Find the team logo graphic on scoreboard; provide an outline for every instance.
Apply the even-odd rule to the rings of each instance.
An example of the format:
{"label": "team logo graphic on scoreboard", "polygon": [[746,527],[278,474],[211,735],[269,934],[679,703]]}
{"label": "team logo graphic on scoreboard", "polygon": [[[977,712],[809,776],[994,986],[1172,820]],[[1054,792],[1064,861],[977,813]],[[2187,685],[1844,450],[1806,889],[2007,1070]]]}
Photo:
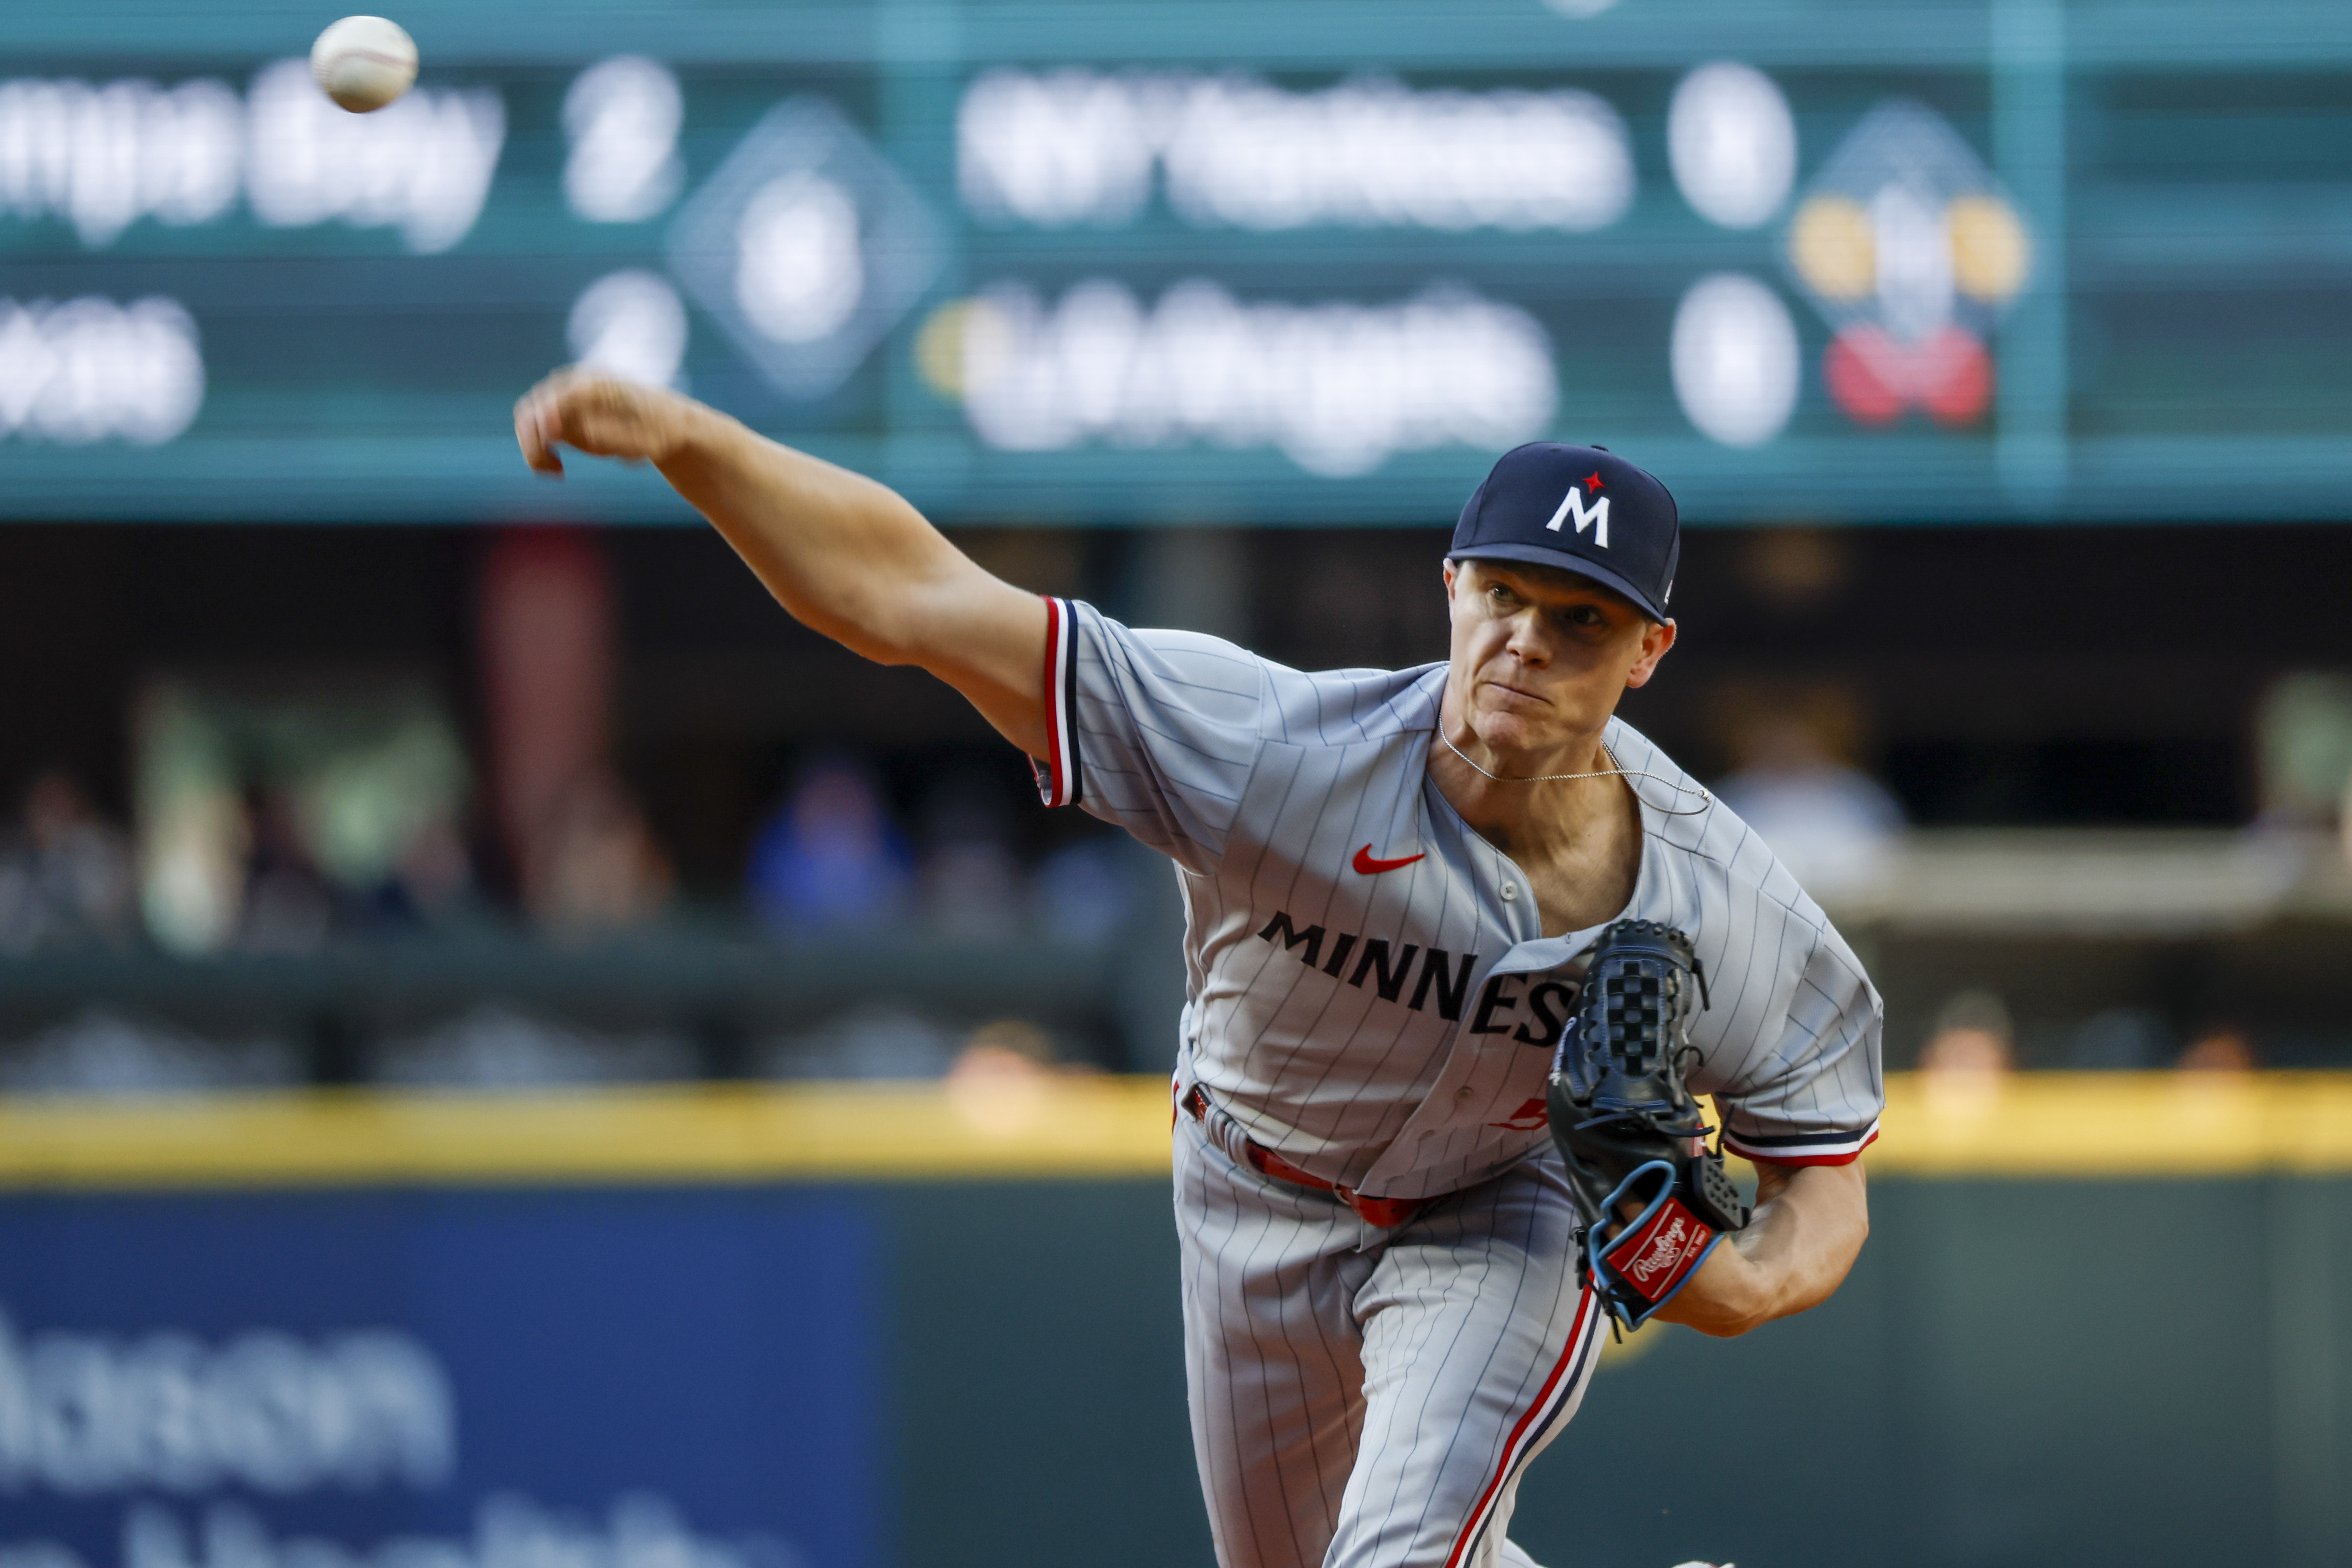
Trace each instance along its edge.
{"label": "team logo graphic on scoreboard", "polygon": [[1976,422],[1990,403],[1996,373],[1986,343],[1994,323],[2022,289],[2031,269],[2031,239],[2014,206],[1977,155],[1944,120],[1920,104],[1900,100],[1882,103],[1851,132],[1811,184],[1787,231],[1787,260],[1796,280],[1835,331],[1823,362],[1824,381],[1838,407],[1861,425],[1888,426],[1916,406],[1942,426],[1959,426]]}

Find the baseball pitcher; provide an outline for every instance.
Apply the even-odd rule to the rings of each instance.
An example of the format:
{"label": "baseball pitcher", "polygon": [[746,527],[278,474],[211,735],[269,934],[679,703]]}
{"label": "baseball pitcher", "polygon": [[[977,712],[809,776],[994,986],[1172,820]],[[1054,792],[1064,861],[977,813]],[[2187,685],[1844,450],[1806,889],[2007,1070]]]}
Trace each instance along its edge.
{"label": "baseball pitcher", "polygon": [[[1535,444],[1505,454],[1465,507],[1441,572],[1452,632],[1446,660],[1413,669],[1297,672],[1204,635],[1125,627],[1082,603],[1039,597],[989,576],[887,488],[772,442],[677,395],[566,371],[520,401],[516,433],[532,467],[560,474],[559,447],[656,464],[798,619],[876,661],[919,665],[951,684],[1034,763],[1043,797],[1110,820],[1173,860],[1187,911],[1188,991],[1175,1083],[1175,1186],[1192,1434],[1223,1568],[1478,1568],[1529,1562],[1506,1537],[1520,1476],[1578,1407],[1607,1324],[1658,1318],[1727,1336],[1824,1301],[1845,1278],[1868,1229],[1861,1163],[1882,1107],[1878,998],[1846,943],[1759,838],[1612,710],[1622,691],[1650,681],[1677,636],[1668,610],[1680,545],[1675,502],[1656,479],[1601,448]],[[1721,1118],[1720,1143],[1757,1163],[1753,1213],[1721,1169],[1703,1095]]]}

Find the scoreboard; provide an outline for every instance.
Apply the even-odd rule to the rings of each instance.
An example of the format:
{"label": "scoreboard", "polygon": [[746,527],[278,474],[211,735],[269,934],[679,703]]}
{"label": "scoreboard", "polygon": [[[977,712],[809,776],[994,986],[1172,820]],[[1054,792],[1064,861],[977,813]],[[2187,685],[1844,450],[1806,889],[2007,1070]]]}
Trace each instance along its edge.
{"label": "scoreboard", "polygon": [[567,360],[690,391],[779,438],[885,479],[948,523],[1445,524],[1496,452],[1529,438],[1600,442],[1656,471],[1696,523],[2337,519],[2352,503],[2352,9],[2338,0],[2251,0],[2225,8],[2161,0],[874,0],[862,4],[403,0],[424,69],[407,98],[364,118],[329,105],[301,59],[327,12],[272,0],[201,7],[85,0],[0,10],[0,516],[22,520],[682,521],[688,514],[652,475],[583,463],[559,487],[521,469],[507,409],[537,375]]}

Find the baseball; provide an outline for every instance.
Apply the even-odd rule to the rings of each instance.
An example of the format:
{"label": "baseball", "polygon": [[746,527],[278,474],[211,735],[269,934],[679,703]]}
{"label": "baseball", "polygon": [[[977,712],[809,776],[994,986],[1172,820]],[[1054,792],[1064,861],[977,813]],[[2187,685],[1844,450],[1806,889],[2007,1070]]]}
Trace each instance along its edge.
{"label": "baseball", "polygon": [[341,108],[355,113],[378,110],[400,97],[414,81],[419,62],[416,48],[407,32],[387,18],[363,15],[344,17],[327,27],[317,39],[310,55],[313,75],[322,90]]}

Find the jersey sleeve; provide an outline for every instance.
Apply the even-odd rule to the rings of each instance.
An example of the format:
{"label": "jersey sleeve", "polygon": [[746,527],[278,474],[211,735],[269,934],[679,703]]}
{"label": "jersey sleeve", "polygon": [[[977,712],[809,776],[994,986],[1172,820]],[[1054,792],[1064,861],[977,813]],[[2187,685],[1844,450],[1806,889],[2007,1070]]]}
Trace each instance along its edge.
{"label": "jersey sleeve", "polygon": [[1079,601],[1048,599],[1048,756],[1034,764],[1041,795],[1047,805],[1076,805],[1196,871],[1206,871],[1221,858],[1263,746],[1269,684],[1263,660],[1229,642],[1191,632],[1129,629]]}
{"label": "jersey sleeve", "polygon": [[1877,1137],[1884,1097],[1881,1047],[1882,1005],[1860,964],[1832,927],[1822,926],[1776,1027],[1767,1027],[1732,1080],[1715,1092],[1724,1121],[1723,1147],[1748,1158],[1787,1165],[1843,1164],[1853,1161]]}

